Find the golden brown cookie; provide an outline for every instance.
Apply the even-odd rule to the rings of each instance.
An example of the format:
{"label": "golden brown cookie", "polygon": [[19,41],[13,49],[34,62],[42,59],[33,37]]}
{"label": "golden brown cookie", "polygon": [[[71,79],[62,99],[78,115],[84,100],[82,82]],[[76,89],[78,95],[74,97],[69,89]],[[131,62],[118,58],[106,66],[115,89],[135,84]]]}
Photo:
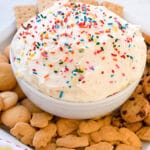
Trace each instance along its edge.
{"label": "golden brown cookie", "polygon": [[132,123],[144,120],[147,116],[149,112],[150,107],[148,102],[143,96],[139,95],[135,96],[137,97],[133,97],[126,101],[121,108],[120,113],[121,111],[121,115],[124,120],[129,123]]}
{"label": "golden brown cookie", "polygon": [[25,100],[24,98],[21,102],[22,105],[28,109],[31,113],[36,113],[41,112],[43,111],[34,104],[27,98]]}
{"label": "golden brown cookie", "polygon": [[9,45],[6,47],[5,48],[3,52],[3,53],[7,58],[9,61],[10,55],[9,56],[10,49],[10,45]]}
{"label": "golden brown cookie", "polygon": [[77,130],[77,129],[79,125],[79,121],[78,120],[66,119],[63,118],[59,119],[56,123],[57,128],[57,132],[59,136],[63,136],[71,133],[76,130]]}
{"label": "golden brown cookie", "polygon": [[1,116],[1,120],[4,125],[11,128],[14,127],[17,122],[29,122],[30,118],[31,118],[31,114],[30,113],[25,107],[21,105],[16,105],[18,106],[15,106],[3,112],[2,112]]}
{"label": "golden brown cookie", "polygon": [[0,97],[0,110],[1,112],[4,107],[4,104],[3,99],[4,98]]}
{"label": "golden brown cookie", "polygon": [[150,125],[150,109],[148,115],[144,120],[144,122],[146,125]]}
{"label": "golden brown cookie", "polygon": [[117,145],[115,150],[141,150],[141,148],[132,146],[130,145],[124,144],[121,144]]}
{"label": "golden brown cookie", "polygon": [[9,61],[5,55],[0,53],[0,63],[9,63]]}
{"label": "golden brown cookie", "polygon": [[44,147],[34,149],[36,150],[56,150],[56,144],[54,143],[49,143]]}
{"label": "golden brown cookie", "polygon": [[32,145],[32,143],[35,132],[36,134],[36,129],[32,127],[32,126],[27,123],[22,122],[18,122],[10,131],[10,133],[20,140],[22,142],[27,145],[33,146]]}
{"label": "golden brown cookie", "polygon": [[76,150],[74,149],[66,148],[62,147],[58,147],[60,148],[56,148],[56,150]]}
{"label": "golden brown cookie", "polygon": [[147,51],[147,63],[150,64],[150,48],[148,48]]}
{"label": "golden brown cookie", "polygon": [[26,97],[19,85],[17,84],[15,88],[12,90],[16,93],[17,93],[19,101],[20,100],[21,100],[25,98]]}
{"label": "golden brown cookie", "polygon": [[136,133],[138,137],[142,140],[146,141],[150,141],[150,127],[148,126],[146,126],[142,128]]}
{"label": "golden brown cookie", "polygon": [[6,63],[0,63],[0,91],[5,91],[13,89],[16,85],[16,80],[14,75],[10,64]]}
{"label": "golden brown cookie", "polygon": [[143,32],[142,34],[146,43],[149,44],[150,44],[150,35],[147,34]]}
{"label": "golden brown cookie", "polygon": [[133,146],[137,147],[141,147],[142,145],[142,143],[138,137],[135,133],[128,129],[123,127],[124,128],[120,128],[119,131],[120,135],[121,133],[121,140],[120,138],[121,143]]}
{"label": "golden brown cookie", "polygon": [[104,1],[100,3],[100,5],[104,6],[111,11],[122,17],[123,17],[123,7],[120,5],[112,2],[106,1]]}
{"label": "golden brown cookie", "polygon": [[0,95],[1,99],[2,97],[3,103],[4,105],[2,110],[4,111],[14,106],[14,104],[15,106],[18,100],[18,96],[15,92],[9,91],[4,91],[6,92],[1,92]]}
{"label": "golden brown cookie", "polygon": [[54,137],[56,134],[56,129],[57,131],[56,126],[54,123],[48,123],[50,124],[46,127],[41,129],[35,133],[33,140],[33,145],[35,148],[39,148],[44,147],[51,141],[52,137]]}
{"label": "golden brown cookie", "polygon": [[142,84],[139,84],[134,91],[131,96],[131,98],[133,97],[137,97],[135,96],[140,95],[144,96],[143,88]]}
{"label": "golden brown cookie", "polygon": [[125,122],[122,118],[121,116],[113,116],[112,121],[112,125],[118,127],[119,128],[124,126],[124,122]]}
{"label": "golden brown cookie", "polygon": [[144,77],[143,80],[143,89],[144,93],[148,100],[150,100],[150,75],[148,75]]}
{"label": "golden brown cookie", "polygon": [[16,6],[14,9],[16,19],[17,27],[18,28],[25,22],[27,21],[34,16],[35,16],[37,11],[36,12],[36,7],[33,5],[24,5],[20,6]]}
{"label": "golden brown cookie", "polygon": [[79,126],[79,132],[82,133],[88,134],[96,131],[100,129],[101,126],[100,125],[98,122],[99,121],[91,120],[87,120],[85,121],[81,121],[80,125]]}
{"label": "golden brown cookie", "polygon": [[44,127],[48,126],[49,121],[53,118],[53,116],[45,112],[41,112],[39,113],[34,113],[33,112],[32,117],[30,121],[30,124],[34,127],[40,128],[44,128]]}
{"label": "golden brown cookie", "polygon": [[85,147],[89,145],[89,141],[87,136],[78,137],[78,136],[71,134],[69,135],[67,135],[63,137],[57,139],[56,141],[56,145],[62,147],[68,148],[72,148]]}
{"label": "golden brown cookie", "polygon": [[102,127],[99,131],[91,133],[91,139],[96,143],[100,142],[101,141],[112,142],[116,141],[120,141],[121,137],[119,131],[118,133],[118,128],[117,128],[113,126],[105,126],[103,127]]}
{"label": "golden brown cookie", "polygon": [[85,150],[113,150],[113,147],[110,143],[106,142],[100,142],[97,144],[90,145],[90,146],[85,148]]}
{"label": "golden brown cookie", "polygon": [[142,121],[138,122],[132,123],[124,123],[124,126],[130,130],[134,132],[136,132],[141,129],[143,125]]}

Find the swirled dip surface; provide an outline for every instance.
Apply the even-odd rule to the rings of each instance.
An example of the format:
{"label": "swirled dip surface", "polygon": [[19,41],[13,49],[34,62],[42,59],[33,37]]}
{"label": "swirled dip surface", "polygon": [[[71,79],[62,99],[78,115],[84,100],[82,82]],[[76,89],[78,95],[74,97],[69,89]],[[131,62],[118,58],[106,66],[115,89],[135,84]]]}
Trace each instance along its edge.
{"label": "swirled dip surface", "polygon": [[28,82],[36,88],[49,96],[63,100],[76,102],[77,101],[84,102],[100,100],[122,90],[134,81],[140,77],[145,63],[146,48],[142,37],[138,27],[127,22],[105,8],[101,6],[96,6],[80,3],[73,3],[65,1],[61,1],[25,23],[19,30],[11,46],[14,54],[14,61],[17,72],[16,71],[17,76]]}

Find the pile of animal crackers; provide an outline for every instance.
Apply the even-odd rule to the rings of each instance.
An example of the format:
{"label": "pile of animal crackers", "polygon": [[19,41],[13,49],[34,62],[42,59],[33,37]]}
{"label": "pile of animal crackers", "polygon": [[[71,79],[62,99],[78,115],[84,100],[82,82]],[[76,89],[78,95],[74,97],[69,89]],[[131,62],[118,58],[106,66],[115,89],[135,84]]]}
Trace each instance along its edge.
{"label": "pile of animal crackers", "polygon": [[[76,120],[61,118],[54,116],[43,111],[39,108],[34,105],[24,94],[17,83],[12,71],[11,66],[9,62],[9,46],[7,46],[1,54],[0,52],[0,122],[1,126],[6,128],[10,133],[23,143],[30,146],[36,150],[140,150],[142,147],[142,141],[150,141],[150,72],[150,47],[147,48],[147,65],[141,81],[132,95],[118,110],[104,117],[86,120]],[[19,6],[15,7],[15,12],[17,25],[17,29],[25,21],[37,13],[36,7],[33,5],[28,6]],[[103,5],[116,13],[121,16],[123,16],[123,8],[119,5],[108,2],[99,3],[94,0],[80,0],[87,3],[91,3],[97,5]],[[53,4],[56,1],[44,0],[38,0],[37,3],[39,12]],[[150,37],[145,34],[144,35],[147,44],[150,44]]]}

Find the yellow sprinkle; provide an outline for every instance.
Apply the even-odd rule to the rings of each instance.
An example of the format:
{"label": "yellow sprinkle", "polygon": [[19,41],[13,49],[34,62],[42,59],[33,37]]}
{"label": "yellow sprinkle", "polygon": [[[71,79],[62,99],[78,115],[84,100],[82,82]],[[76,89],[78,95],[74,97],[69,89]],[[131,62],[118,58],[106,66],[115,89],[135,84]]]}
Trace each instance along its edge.
{"label": "yellow sprinkle", "polygon": [[56,33],[52,31],[51,34],[54,35]]}
{"label": "yellow sprinkle", "polygon": [[118,31],[118,27],[114,26],[113,29],[114,32],[117,32]]}
{"label": "yellow sprinkle", "polygon": [[12,148],[8,146],[3,150],[12,150]]}
{"label": "yellow sprinkle", "polygon": [[44,47],[48,46],[47,45],[46,41],[44,44]]}
{"label": "yellow sprinkle", "polygon": [[22,58],[24,56],[24,52],[22,52],[21,54]]}
{"label": "yellow sprinkle", "polygon": [[18,71],[15,73],[17,77],[19,76],[19,72]]}
{"label": "yellow sprinkle", "polygon": [[17,63],[20,64],[20,60],[17,60]]}
{"label": "yellow sprinkle", "polygon": [[94,38],[94,42],[96,43],[97,42],[97,38]]}
{"label": "yellow sprinkle", "polygon": [[77,78],[75,77],[73,78],[72,79],[72,84],[78,83],[77,82]]}
{"label": "yellow sprinkle", "polygon": [[33,56],[35,55],[33,51],[30,56],[33,57],[35,57]]}
{"label": "yellow sprinkle", "polygon": [[52,10],[51,12],[50,10],[49,14],[53,14]]}
{"label": "yellow sprinkle", "polygon": [[79,67],[80,70],[84,71],[84,67]]}

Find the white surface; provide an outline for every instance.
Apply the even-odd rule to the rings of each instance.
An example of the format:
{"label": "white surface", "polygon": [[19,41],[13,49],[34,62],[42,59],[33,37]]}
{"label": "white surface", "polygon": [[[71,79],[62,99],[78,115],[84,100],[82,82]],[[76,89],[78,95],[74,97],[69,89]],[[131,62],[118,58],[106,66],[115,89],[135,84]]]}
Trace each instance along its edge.
{"label": "white surface", "polygon": [[[125,18],[131,22],[142,26],[142,30],[149,33],[150,35],[150,0],[111,0],[111,1],[120,3],[121,4],[124,6],[125,6],[124,13],[125,11]],[[33,3],[36,1],[32,0],[0,0],[0,41],[0,50],[2,50],[4,46],[5,46],[10,43],[9,41],[11,40],[10,36],[15,30],[15,24],[13,12],[13,6],[17,4],[24,4]],[[16,144],[20,143],[0,129],[0,136],[6,139],[6,140],[10,140]],[[143,150],[150,150],[150,144],[148,143],[144,143],[143,146]]]}
{"label": "white surface", "polygon": [[124,5],[124,14],[126,19],[130,22],[141,26],[142,31],[146,32],[146,33],[150,34],[150,0],[110,0],[110,1],[118,3],[122,5],[123,7]]}
{"label": "white surface", "polygon": [[[10,43],[10,35],[12,38],[14,31],[15,33],[16,28],[15,19],[13,9],[15,5],[22,5],[35,3],[35,0],[0,0],[0,46],[1,44],[0,49],[0,51],[3,50],[4,47],[7,46],[8,42]],[[10,34],[11,32],[11,36]]]}
{"label": "white surface", "polygon": [[3,147],[7,147],[8,146],[12,148],[11,150],[32,150],[32,149],[24,145],[17,140],[13,137],[11,136],[7,133],[1,129],[0,130],[0,148]]}

